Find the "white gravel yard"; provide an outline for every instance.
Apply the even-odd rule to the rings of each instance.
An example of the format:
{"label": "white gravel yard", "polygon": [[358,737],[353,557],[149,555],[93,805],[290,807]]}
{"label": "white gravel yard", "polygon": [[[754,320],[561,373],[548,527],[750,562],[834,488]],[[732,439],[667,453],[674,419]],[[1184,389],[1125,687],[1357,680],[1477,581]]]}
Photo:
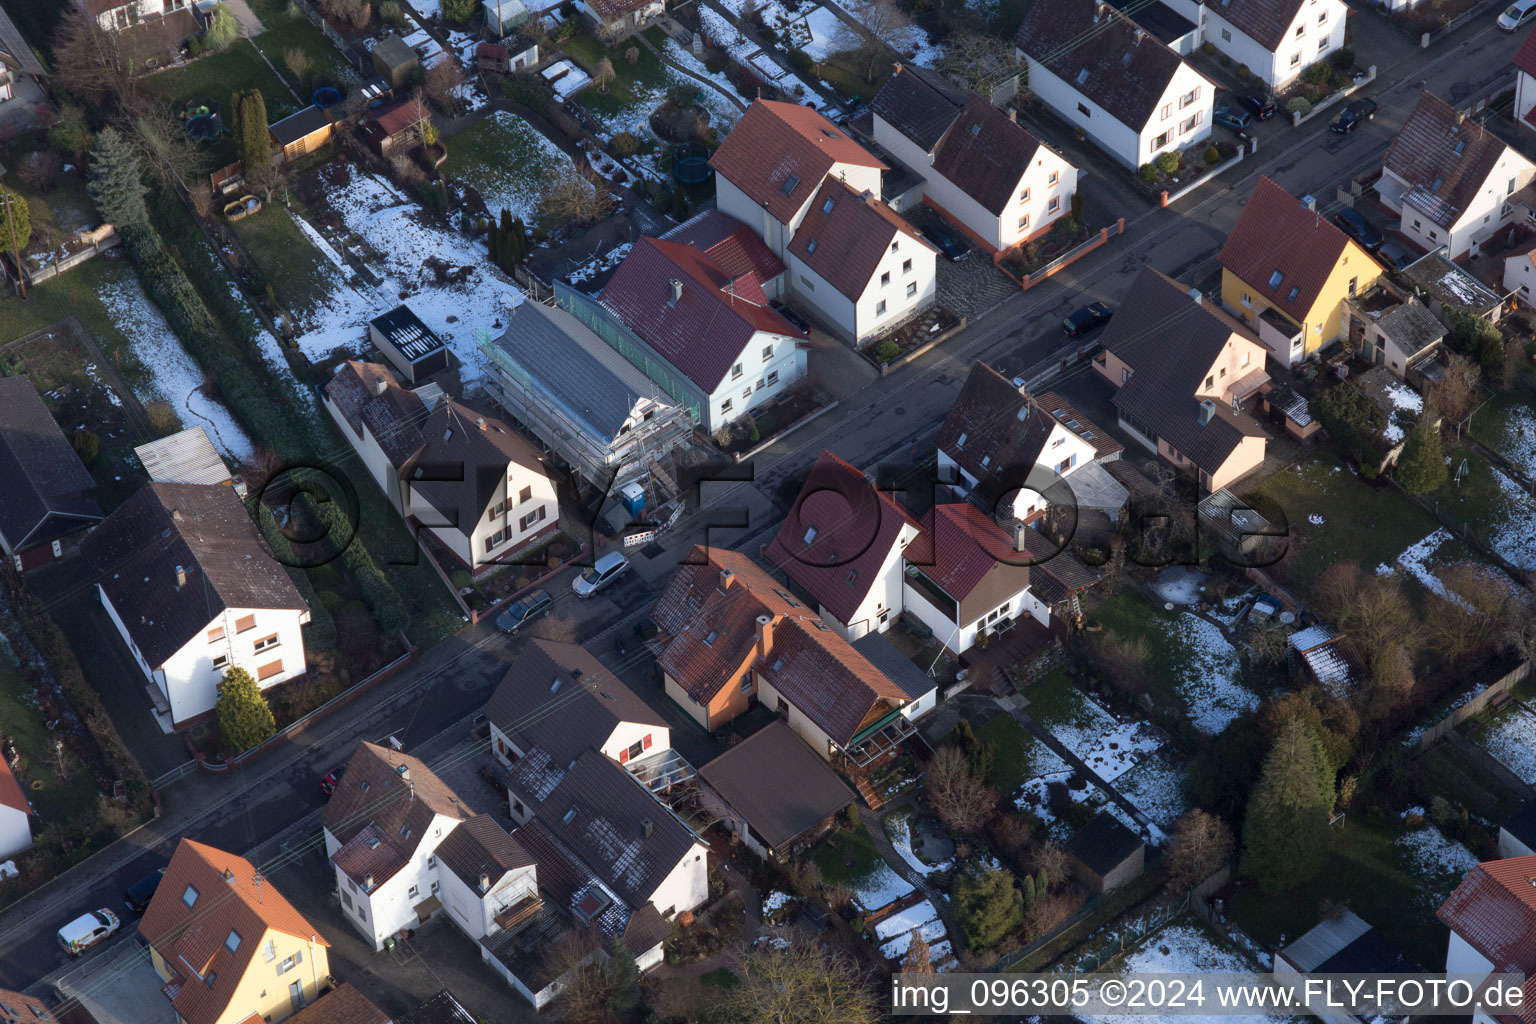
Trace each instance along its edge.
{"label": "white gravel yard", "polygon": [[1446,838],[1436,826],[1427,823],[1422,826],[1397,838],[1394,844],[1406,861],[1409,871],[1420,880],[1420,897],[1428,906],[1438,907],[1471,869],[1477,865],[1478,860],[1464,844]]}
{"label": "white gravel yard", "polygon": [[1240,661],[1237,652],[1218,626],[1194,614],[1185,612],[1164,627],[1170,641],[1183,648],[1189,665],[1178,683],[1178,692],[1187,705],[1190,720],[1199,731],[1208,735],[1218,734],[1237,717],[1259,706],[1259,698],[1240,682]]}
{"label": "white gravel yard", "polygon": [[[1193,924],[1177,923],[1166,926],[1152,935],[1124,959],[1118,975],[1122,978],[1135,975],[1172,973],[1195,974],[1216,972],[1259,973],[1259,968],[1236,949],[1215,939]],[[1209,1017],[1139,1013],[1134,1018],[1139,1024],[1192,1024],[1196,1022],[1221,1020],[1221,1024],[1276,1024],[1297,1019],[1286,1015],[1260,1015]],[[1084,1024],[1123,1024],[1133,1018],[1121,1015],[1098,1017],[1079,1015]]]}
{"label": "white gravel yard", "polygon": [[1527,784],[1536,785],[1536,711],[1522,703],[1501,712],[1482,734],[1480,742],[1496,759]]}
{"label": "white gravel yard", "polygon": [[135,355],[151,375],[150,394],[140,396],[142,400],[162,399],[173,407],[185,426],[202,425],[221,452],[240,461],[250,460],[256,447],[222,402],[203,395],[204,373],[188,353],[159,310],[143,291],[135,277],[125,277],[120,280],[102,284],[97,294],[117,327],[127,339]]}

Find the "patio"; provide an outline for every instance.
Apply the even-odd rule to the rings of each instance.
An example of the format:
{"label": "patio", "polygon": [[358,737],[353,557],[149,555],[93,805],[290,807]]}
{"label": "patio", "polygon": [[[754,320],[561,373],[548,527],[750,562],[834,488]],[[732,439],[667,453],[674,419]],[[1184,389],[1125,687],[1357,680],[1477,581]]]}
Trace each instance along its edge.
{"label": "patio", "polygon": [[1028,615],[1012,620],[1012,626],[1003,631],[994,629],[986,646],[974,645],[961,656],[960,661],[973,685],[990,684],[1001,687],[1007,677],[1003,674],[1030,660],[1052,642],[1052,632]]}

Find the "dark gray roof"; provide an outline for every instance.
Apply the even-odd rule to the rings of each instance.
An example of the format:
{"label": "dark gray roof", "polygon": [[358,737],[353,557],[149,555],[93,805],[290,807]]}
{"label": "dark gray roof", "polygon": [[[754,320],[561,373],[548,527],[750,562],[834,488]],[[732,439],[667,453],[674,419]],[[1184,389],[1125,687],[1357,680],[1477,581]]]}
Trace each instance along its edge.
{"label": "dark gray roof", "polygon": [[582,920],[603,934],[622,936],[632,951],[638,954],[653,947],[670,933],[670,927],[650,902],[637,906],[627,905],[622,895],[606,885],[587,863],[543,822],[536,819],[516,830],[514,836],[535,858],[540,889],[546,902],[577,920]]}
{"label": "dark gray roof", "polygon": [[0,378],[0,533],[13,551],[46,540],[103,518],[97,503],[86,495],[94,488],[94,481],[27,376]]}
{"label": "dark gray roof", "polygon": [[7,64],[24,73],[39,76],[46,73],[29,46],[7,14],[4,8],[0,6],[0,62]]}
{"label": "dark gray roof", "polygon": [[1371,928],[1317,967],[1316,973],[1363,974],[1421,973],[1423,968],[1375,928]]}
{"label": "dark gray roof", "polygon": [[317,106],[311,105],[271,125],[269,130],[280,146],[284,147],[324,128],[331,123],[330,117],[325,110]]}
{"label": "dark gray roof", "polygon": [[774,851],[781,851],[799,837],[850,804],[854,795],[831,768],[780,718],[700,768],[699,773]]}
{"label": "dark gray roof", "polygon": [[[1223,0],[1218,14],[1224,19],[1268,50],[1273,51],[1281,47],[1305,0]],[[1164,7],[1163,3],[1154,3],[1153,7]]]}
{"label": "dark gray roof", "polygon": [[1421,257],[1403,271],[1404,275],[1445,306],[1475,315],[1484,316],[1501,305],[1500,296],[1463,268],[1446,258],[1443,247]]}
{"label": "dark gray roof", "polygon": [[533,638],[515,660],[486,705],[487,720],[514,740],[520,749],[544,748],[556,764],[568,763],[586,749],[599,747],[622,721],[666,729],[666,721],[581,646]]}
{"label": "dark gray roof", "polygon": [[458,823],[434,851],[439,861],[469,887],[477,892],[481,875],[488,876],[489,884],[494,885],[506,872],[534,864],[533,859],[502,826],[489,815],[479,814]]}
{"label": "dark gray roof", "polygon": [[410,363],[415,363],[444,348],[444,342],[411,311],[408,306],[403,304],[369,321],[370,326],[374,328],[400,352]]}
{"label": "dark gray roof", "polygon": [[1023,484],[1030,468],[1035,465],[1046,442],[1056,426],[1056,419],[986,363],[974,363],[965,383],[946,416],[938,435],[936,446],[977,481],[979,490],[991,479],[997,486],[986,489],[992,499]]}
{"label": "dark gray roof", "polygon": [[[81,549],[140,652],[155,668],[199,634],[225,609],[264,609],[307,610],[307,606],[284,567],[274,559],[238,495],[228,486],[153,482],[137,491],[82,542]],[[186,585],[177,586],[177,566],[186,572]]]}
{"label": "dark gray roof", "polygon": [[1447,336],[1445,328],[1429,310],[1417,301],[1406,301],[1380,318],[1378,326],[1382,333],[1409,354],[1416,353]]}
{"label": "dark gray roof", "polygon": [[1092,820],[1075,834],[1066,846],[1066,852],[1075,857],[1096,874],[1102,877],[1133,855],[1144,845],[1144,840],[1108,811],[1100,811]]}
{"label": "dark gray roof", "polygon": [[480,939],[480,944],[490,955],[504,966],[533,993],[538,993],[558,979],[564,971],[564,938],[575,930],[567,914],[546,902],[529,920],[512,930],[502,930]]}
{"label": "dark gray roof", "polygon": [[871,103],[874,113],[923,150],[931,153],[950,126],[959,115],[965,98],[955,93],[953,89],[916,69],[902,65],[887,81]]}
{"label": "dark gray roof", "polygon": [[430,998],[415,1009],[392,1017],[392,1024],[477,1024],[476,1018],[456,1000],[446,988]]}
{"label": "dark gray roof", "polygon": [[426,444],[414,454],[410,470],[413,494],[426,500],[441,514],[450,518],[460,532],[470,535],[491,504],[508,496],[507,467],[510,462],[541,475],[546,472],[535,448],[510,425],[450,400],[444,400],[429,414],[421,430]]}
{"label": "dark gray roof", "polygon": [[609,443],[617,436],[641,396],[667,402],[657,385],[572,315],[561,309],[524,301],[507,314],[508,325],[491,355],[499,367],[516,378],[523,386],[562,407],[591,434]]}
{"label": "dark gray roof", "polygon": [[1197,26],[1162,2],[1146,3],[1142,0],[1107,0],[1111,5],[1120,11],[1134,14],[1135,22],[1168,45],[1197,30]]}
{"label": "dark gray roof", "polygon": [[893,682],[914,701],[926,695],[935,688],[935,681],[924,673],[915,663],[898,649],[882,633],[872,632],[853,642],[854,649],[864,656],[871,664]]}
{"label": "dark gray roof", "polygon": [[392,34],[374,44],[372,53],[382,58],[387,66],[391,68],[397,68],[420,60],[414,50],[397,34]]}
{"label": "dark gray roof", "polygon": [[1536,849],[1536,800],[1529,800],[1502,822],[1501,827],[1517,840],[1529,848]]}

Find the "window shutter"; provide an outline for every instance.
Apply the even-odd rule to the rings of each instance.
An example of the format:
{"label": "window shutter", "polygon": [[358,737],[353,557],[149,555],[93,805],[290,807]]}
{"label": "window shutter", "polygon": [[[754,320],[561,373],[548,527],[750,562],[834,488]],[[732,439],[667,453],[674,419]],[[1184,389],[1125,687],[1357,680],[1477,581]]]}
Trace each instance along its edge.
{"label": "window shutter", "polygon": [[627,748],[619,750],[618,761],[622,764],[626,763],[629,757],[629,753]]}
{"label": "window shutter", "polygon": [[644,749],[650,749],[652,745],[652,734],[646,734],[643,739],[643,745]]}

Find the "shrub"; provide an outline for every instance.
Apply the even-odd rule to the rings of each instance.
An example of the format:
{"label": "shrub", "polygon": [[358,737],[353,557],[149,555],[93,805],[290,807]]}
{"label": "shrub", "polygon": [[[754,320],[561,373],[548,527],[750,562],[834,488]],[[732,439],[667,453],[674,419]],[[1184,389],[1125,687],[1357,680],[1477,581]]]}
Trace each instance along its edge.
{"label": "shrub", "polygon": [[442,0],[440,8],[443,16],[447,20],[463,24],[471,19],[479,5],[477,0]]}
{"label": "shrub", "polygon": [[404,629],[409,620],[409,613],[403,600],[372,555],[363,544],[336,501],[317,502],[307,491],[294,502],[302,513],[324,528],[324,537],[334,544],[344,544],[340,551],[342,563],[358,585],[364,599],[382,631],[392,635]]}
{"label": "shrub", "polygon": [[303,630],[305,647],[311,651],[330,651],[337,647],[338,631],[332,615],[342,604],[341,598],[329,589],[318,596],[307,573],[297,568],[299,561],[288,538],[271,514],[262,514],[258,507],[255,518],[259,528],[278,561],[288,567],[288,573],[311,611],[311,621]]}
{"label": "shrub", "polygon": [[158,434],[163,435],[174,432],[180,429],[180,421],[174,409],[168,402],[161,400],[154,400],[146,404],[145,408],[151,428]]}
{"label": "shrub", "polygon": [[711,74],[718,74],[724,71],[731,65],[727,55],[717,50],[711,49],[706,52],[704,60],[706,70]]}
{"label": "shrub", "polygon": [[215,712],[224,743],[236,753],[243,752],[257,745],[274,734],[276,727],[273,714],[255,679],[243,668],[230,668],[224,675],[215,706]]}
{"label": "shrub", "polygon": [[393,26],[398,26],[404,23],[404,16],[400,3],[396,0],[383,0],[379,7],[379,14],[382,20]]}
{"label": "shrub", "polygon": [[443,212],[447,206],[447,199],[440,183],[436,181],[423,181],[418,186],[416,190],[417,197],[423,206],[429,210],[436,212]]}
{"label": "shrub", "polygon": [[1329,81],[1331,67],[1327,63],[1320,61],[1309,66],[1304,73],[1305,80],[1312,84],[1323,84]]}
{"label": "shrub", "polygon": [[638,151],[639,143],[635,135],[627,131],[620,131],[613,136],[610,143],[614,154],[620,157],[631,157]]}
{"label": "shrub", "polygon": [[881,341],[874,347],[873,355],[877,363],[889,363],[899,355],[900,349],[898,344],[893,340],[888,338]]}
{"label": "shrub", "polygon": [[72,446],[83,462],[89,464],[97,458],[100,452],[100,441],[97,435],[87,429],[81,428],[75,432],[72,438]]}
{"label": "shrub", "polygon": [[1203,160],[1208,165],[1214,165],[1220,162],[1221,158],[1221,154],[1219,148],[1213,144],[1206,148],[1203,154]]}
{"label": "shrub", "polygon": [[1158,170],[1165,175],[1171,175],[1179,169],[1179,154],[1172,151],[1161,153],[1157,158],[1155,162]]}
{"label": "shrub", "polygon": [[1287,101],[1286,106],[1286,110],[1290,113],[1305,116],[1310,113],[1312,106],[1311,102],[1304,96],[1296,96]]}
{"label": "shrub", "polygon": [[801,49],[793,48],[788,51],[787,58],[793,69],[800,74],[807,76],[811,75],[815,62],[810,56]]}
{"label": "shrub", "polygon": [[1145,181],[1149,183],[1154,182],[1158,175],[1158,169],[1155,163],[1150,162],[1142,165],[1139,170],[1140,177]]}
{"label": "shrub", "polygon": [[1202,52],[1207,56],[1214,56],[1217,52],[1215,44],[1210,41],[1206,41],[1202,47]]}
{"label": "shrub", "polygon": [[526,73],[516,73],[502,78],[501,89],[504,97],[513,103],[517,103],[537,111],[543,110],[550,95],[549,91],[541,79],[534,75]]}
{"label": "shrub", "polygon": [[1353,69],[1355,62],[1355,54],[1352,48],[1345,46],[1336,51],[1328,58],[1328,62],[1333,68],[1343,71],[1349,71]]}
{"label": "shrub", "polygon": [[1239,78],[1246,81],[1250,76],[1251,72],[1245,64],[1239,64],[1236,69],[1236,73]]}
{"label": "shrub", "polygon": [[466,570],[459,569],[453,572],[450,577],[453,587],[457,590],[461,591],[473,585],[473,576]]}

